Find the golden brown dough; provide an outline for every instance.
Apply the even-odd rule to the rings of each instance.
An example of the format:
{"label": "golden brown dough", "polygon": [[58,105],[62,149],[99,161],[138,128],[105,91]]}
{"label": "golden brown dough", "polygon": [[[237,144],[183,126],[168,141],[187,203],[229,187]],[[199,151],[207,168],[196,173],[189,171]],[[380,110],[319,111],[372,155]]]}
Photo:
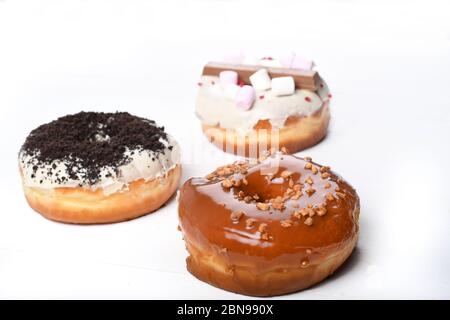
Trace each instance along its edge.
{"label": "golden brown dough", "polygon": [[149,181],[139,180],[131,183],[126,191],[115,193],[106,197],[101,189],[94,191],[88,189],[78,188],[63,188],[47,189],[23,186],[26,198],[30,206],[45,217],[52,220],[68,223],[83,224],[96,224],[118,222],[133,219],[152,212],[161,207],[173,194],[177,189],[181,173],[181,166],[177,165],[175,168],[171,169],[165,177],[157,178]]}
{"label": "golden brown dough", "polygon": [[202,124],[202,130],[209,140],[218,147],[227,152],[242,156],[256,158],[260,156],[265,152],[272,149],[280,150],[284,148],[290,153],[295,153],[310,147],[318,143],[326,136],[330,119],[330,113],[327,101],[319,110],[310,116],[300,117],[290,117],[286,122],[284,127],[277,131],[273,131],[269,122],[264,120],[260,120],[252,132],[244,136],[238,134],[233,130]]}

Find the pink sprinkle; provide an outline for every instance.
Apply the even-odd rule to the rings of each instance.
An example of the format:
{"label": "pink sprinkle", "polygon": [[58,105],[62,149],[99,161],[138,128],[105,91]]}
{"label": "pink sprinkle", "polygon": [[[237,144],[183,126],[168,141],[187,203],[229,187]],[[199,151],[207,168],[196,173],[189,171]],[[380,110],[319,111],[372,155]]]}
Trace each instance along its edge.
{"label": "pink sprinkle", "polygon": [[198,86],[202,86],[204,84],[202,82],[198,82],[197,84]]}
{"label": "pink sprinkle", "polygon": [[328,94],[328,98],[332,98],[332,94],[330,94],[332,93]]}
{"label": "pink sprinkle", "polygon": [[259,99],[263,100],[261,99],[264,99],[265,96],[264,95],[260,95],[259,98]]}
{"label": "pink sprinkle", "polygon": [[310,102],[312,101],[310,97],[305,97],[305,101]]}
{"label": "pink sprinkle", "polygon": [[321,83],[320,86],[322,89],[324,87],[323,83]]}
{"label": "pink sprinkle", "polygon": [[238,84],[241,88],[242,87],[245,85],[244,81],[240,80],[238,80]]}

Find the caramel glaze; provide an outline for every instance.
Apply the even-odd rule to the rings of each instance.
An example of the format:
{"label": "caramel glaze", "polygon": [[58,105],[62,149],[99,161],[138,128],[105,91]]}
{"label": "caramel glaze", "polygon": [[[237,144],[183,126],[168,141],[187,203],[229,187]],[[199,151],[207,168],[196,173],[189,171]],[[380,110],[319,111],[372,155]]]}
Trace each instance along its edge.
{"label": "caramel glaze", "polygon": [[[319,264],[354,240],[358,233],[359,199],[354,189],[345,181],[326,167],[292,155],[276,154],[253,165],[240,164],[235,170],[222,167],[206,178],[193,178],[187,181],[181,189],[179,207],[180,226],[188,246],[193,243],[197,249],[212,254],[220,255],[222,261],[230,268],[249,267],[256,276],[270,271],[294,268],[305,268]],[[271,206],[269,210],[262,210],[256,206],[256,202],[271,203],[272,199],[285,196],[283,208],[276,209]],[[300,185],[300,196],[287,197],[285,192],[292,192],[293,185]],[[223,186],[231,178],[238,182],[229,188]],[[314,213],[320,207],[327,209],[320,214]],[[304,217],[305,211],[310,213]]]}

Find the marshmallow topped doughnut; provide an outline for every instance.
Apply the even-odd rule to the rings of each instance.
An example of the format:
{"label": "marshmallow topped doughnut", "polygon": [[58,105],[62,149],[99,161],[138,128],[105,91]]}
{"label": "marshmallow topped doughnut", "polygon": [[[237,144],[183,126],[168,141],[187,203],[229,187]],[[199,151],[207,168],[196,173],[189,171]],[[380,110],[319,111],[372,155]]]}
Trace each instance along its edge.
{"label": "marshmallow topped doughnut", "polygon": [[181,189],[179,201],[179,217],[181,230],[190,256],[187,260],[188,270],[199,279],[225,290],[252,296],[274,296],[298,291],[314,285],[331,275],[351,254],[356,244],[359,231],[359,199],[354,189],[328,167],[319,165],[310,160],[284,154],[275,154],[256,163],[240,162],[221,167],[204,178],[193,178],[187,181]]}
{"label": "marshmallow topped doughnut", "polygon": [[171,197],[178,185],[181,171],[180,162],[180,150],[177,142],[152,121],[134,116],[127,113],[108,113],[82,112],[77,114],[66,116],[37,128],[30,133],[19,153],[19,166],[26,198],[31,207],[49,219],[69,223],[85,224],[118,222],[135,218],[151,212],[159,208]]}
{"label": "marshmallow topped doughnut", "polygon": [[249,157],[258,157],[265,151],[285,147],[289,152],[294,153],[318,143],[326,135],[330,117],[329,106],[330,93],[327,85],[313,68],[313,62],[297,57],[278,61],[271,58],[262,59],[258,65],[247,65],[232,63],[208,63],[205,67],[199,83],[199,89],[196,104],[196,113],[202,124],[202,129],[210,141],[227,152]]}

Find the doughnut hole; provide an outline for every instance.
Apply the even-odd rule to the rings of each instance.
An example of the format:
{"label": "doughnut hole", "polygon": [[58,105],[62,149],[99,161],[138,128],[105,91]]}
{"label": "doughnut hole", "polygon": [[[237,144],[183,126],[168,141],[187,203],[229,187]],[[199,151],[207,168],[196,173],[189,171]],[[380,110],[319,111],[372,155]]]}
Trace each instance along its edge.
{"label": "doughnut hole", "polygon": [[289,184],[289,180],[292,179],[294,184],[299,183],[300,177],[300,173],[294,173],[288,178],[283,178],[282,173],[289,170],[284,167],[279,167],[273,172],[268,174],[259,170],[248,173],[245,177],[249,184],[241,184],[239,188],[235,188],[235,192],[238,193],[242,191],[244,197],[248,196],[252,197],[256,195],[259,197],[258,201],[263,202],[279,197],[283,197],[288,189],[290,188]]}

